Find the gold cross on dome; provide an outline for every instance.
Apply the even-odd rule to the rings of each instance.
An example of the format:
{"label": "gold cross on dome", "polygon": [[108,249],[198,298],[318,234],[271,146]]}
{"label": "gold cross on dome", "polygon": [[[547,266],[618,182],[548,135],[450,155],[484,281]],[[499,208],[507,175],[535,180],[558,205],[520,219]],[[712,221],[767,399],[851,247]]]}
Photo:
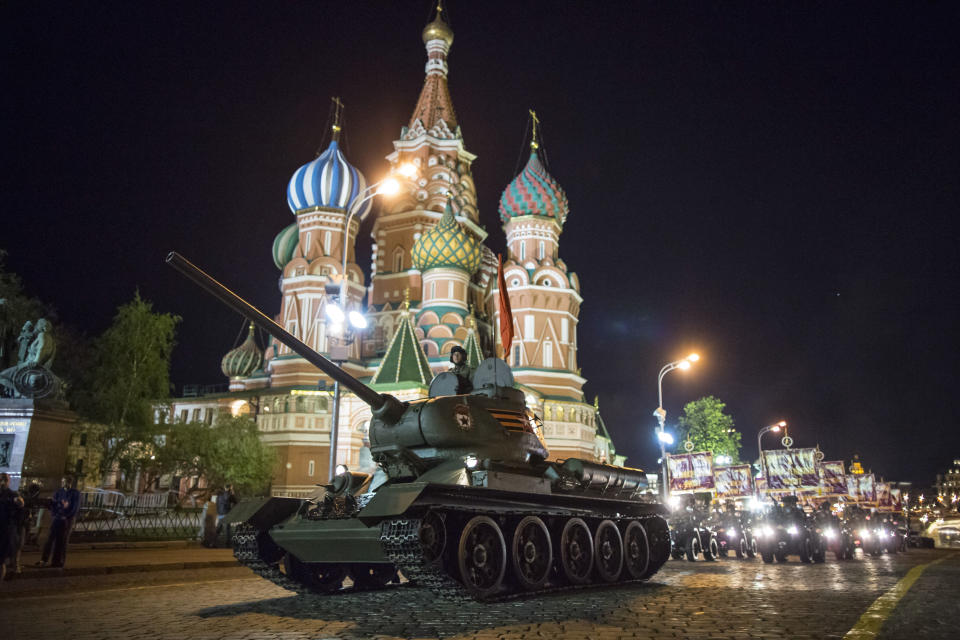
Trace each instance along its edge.
{"label": "gold cross on dome", "polygon": [[404,293],[403,310],[409,310],[410,304],[410,288],[408,287],[404,289]]}
{"label": "gold cross on dome", "polygon": [[340,133],[342,127],[341,122],[343,108],[344,106],[339,96],[332,98],[334,109],[334,122],[332,128],[335,135]]}
{"label": "gold cross on dome", "polygon": [[540,121],[535,111],[530,108],[529,113],[532,120],[532,127],[533,131],[532,138],[530,145],[532,150],[536,151],[539,147],[538,136],[538,130]]}

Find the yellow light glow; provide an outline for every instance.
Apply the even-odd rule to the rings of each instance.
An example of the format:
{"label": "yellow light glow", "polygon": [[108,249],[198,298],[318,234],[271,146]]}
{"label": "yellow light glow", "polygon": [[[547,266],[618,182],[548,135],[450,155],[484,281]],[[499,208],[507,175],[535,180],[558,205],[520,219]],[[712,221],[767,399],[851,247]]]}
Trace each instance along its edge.
{"label": "yellow light glow", "polygon": [[418,173],[416,166],[411,163],[405,163],[396,168],[396,172],[404,177],[411,178],[415,177]]}
{"label": "yellow light glow", "polygon": [[398,181],[393,178],[387,178],[382,182],[377,191],[379,194],[386,195],[395,195],[399,190],[400,186]]}
{"label": "yellow light glow", "polygon": [[772,431],[775,432],[779,432],[780,430],[780,425],[775,425],[772,427]]}
{"label": "yellow light glow", "polygon": [[679,362],[677,366],[682,370],[686,370],[690,368],[691,367],[691,363],[687,360],[682,360],[684,361]]}
{"label": "yellow light glow", "polygon": [[695,353],[691,353],[691,354],[687,356],[686,360],[690,361],[691,362],[695,362],[699,360],[700,358],[699,354]]}

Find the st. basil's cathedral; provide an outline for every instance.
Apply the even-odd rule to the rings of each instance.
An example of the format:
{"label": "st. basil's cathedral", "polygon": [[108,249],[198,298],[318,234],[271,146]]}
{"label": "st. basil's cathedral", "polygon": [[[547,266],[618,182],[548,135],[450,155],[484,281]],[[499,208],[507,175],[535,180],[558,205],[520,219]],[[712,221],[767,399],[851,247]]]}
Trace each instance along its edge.
{"label": "st. basil's cathedral", "polygon": [[[281,302],[276,321],[315,350],[337,360],[346,371],[378,390],[405,400],[425,397],[433,375],[449,369],[451,348],[462,346],[472,367],[494,354],[504,357],[511,366],[516,383],[526,394],[528,408],[543,418],[545,440],[552,458],[576,457],[621,464],[595,404],[586,401],[577,355],[577,328],[582,300],[579,280],[559,256],[559,239],[569,212],[567,196],[540,159],[535,115],[530,155],[522,171],[505,187],[498,205],[507,243],[503,269],[514,322],[512,347],[506,355],[494,337],[500,335],[496,254],[484,243],[488,235],[479,222],[478,201],[471,168],[476,156],[467,150],[448,87],[448,58],[455,36],[439,10],[422,34],[427,54],[424,83],[412,115],[386,158],[401,187],[396,196],[381,196],[381,212],[373,222],[370,283],[356,260],[355,249],[360,223],[369,212],[375,188],[345,156],[339,143],[340,121],[336,118],[329,148],[294,172],[287,189],[287,203],[296,220],[278,234],[273,244],[273,259],[280,272]],[[278,466],[272,484],[273,495],[303,496],[327,480],[332,416],[331,381],[302,358],[273,340],[261,351],[252,329],[244,342],[224,356],[221,369],[229,379],[229,392],[178,398],[172,408],[175,419],[212,421],[219,411],[255,415],[264,442],[278,449]],[[350,393],[343,393],[340,404],[337,462],[359,470],[373,466],[365,441],[370,409]],[[362,313],[370,324],[362,331],[353,331],[327,310],[342,290],[346,309]],[[413,165],[416,176],[405,179],[397,169]]]}

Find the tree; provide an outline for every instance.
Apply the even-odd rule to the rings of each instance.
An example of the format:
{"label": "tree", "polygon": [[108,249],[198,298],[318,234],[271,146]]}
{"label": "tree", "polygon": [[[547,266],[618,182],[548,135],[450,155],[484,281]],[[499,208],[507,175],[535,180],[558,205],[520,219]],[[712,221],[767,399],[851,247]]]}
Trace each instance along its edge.
{"label": "tree", "polygon": [[102,437],[103,451],[100,467],[103,474],[119,467],[118,484],[122,485],[126,478],[131,477],[154,452],[157,427],[154,423],[154,407],[168,398],[170,393],[169,369],[176,327],[181,318],[170,314],[154,312],[151,303],[145,300],[136,292],[132,301],[119,307],[111,326],[95,340],[89,375],[77,383],[81,388],[72,394],[78,413],[105,426]]}
{"label": "tree", "polygon": [[741,445],[741,434],[734,430],[734,418],[724,413],[725,403],[713,396],[706,396],[685,405],[683,415],[679,418],[678,429],[679,441],[691,440],[694,446],[694,451],[711,451],[715,455],[729,455],[734,463],[740,462],[739,453]]}
{"label": "tree", "polygon": [[197,422],[176,422],[165,426],[164,444],[157,449],[155,462],[162,471],[182,476],[201,476],[206,478],[208,489],[215,489],[226,484],[233,484],[237,493],[255,494],[264,492],[270,481],[276,459],[275,450],[261,442],[255,420],[245,416],[219,416],[212,426]]}

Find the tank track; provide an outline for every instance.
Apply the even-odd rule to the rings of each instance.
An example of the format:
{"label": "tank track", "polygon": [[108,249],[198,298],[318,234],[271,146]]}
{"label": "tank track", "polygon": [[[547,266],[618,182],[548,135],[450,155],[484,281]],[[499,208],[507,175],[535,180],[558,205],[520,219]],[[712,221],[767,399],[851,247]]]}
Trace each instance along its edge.
{"label": "tank track", "polygon": [[[440,561],[429,561],[425,558],[419,536],[421,520],[414,518],[398,518],[381,522],[381,544],[386,555],[406,578],[415,584],[433,591],[438,598],[449,601],[472,602],[477,601],[463,585],[445,572]],[[484,599],[484,602],[500,602],[513,600],[533,595],[643,583],[648,581],[669,560],[669,552],[661,563],[643,579],[626,579],[611,583],[592,583],[580,585],[569,584],[555,585],[535,591],[522,590],[503,593]],[[479,515],[499,515],[480,510],[457,509],[457,513]],[[644,531],[648,530],[646,523],[662,516],[651,515],[632,518],[644,524]],[[531,512],[530,514],[514,514],[510,515],[566,516],[570,514],[558,513]]]}
{"label": "tank track", "polygon": [[279,562],[270,564],[264,560],[261,555],[260,544],[258,539],[261,534],[252,526],[247,523],[234,524],[234,534],[232,540],[233,552],[235,557],[240,564],[251,569],[257,575],[285,589],[302,595],[312,593],[308,586],[300,582],[287,577],[279,568]]}
{"label": "tank track", "polygon": [[[463,585],[445,571],[440,561],[429,561],[424,555],[420,537],[421,518],[397,518],[381,522],[380,540],[385,554],[408,581],[419,587],[428,589],[440,599],[450,602],[475,602],[476,600]],[[344,593],[394,588],[396,584],[367,588],[350,587],[331,592],[321,592],[311,589],[309,585],[289,577],[279,569],[279,561],[268,562],[263,558],[260,538],[263,534],[247,523],[234,525],[233,546],[234,556],[240,564],[249,568],[256,574],[282,588],[300,595]],[[621,580],[614,583],[595,583],[580,585],[555,585],[536,591],[523,590],[498,594],[483,600],[487,602],[503,602],[534,595],[642,583],[646,581],[659,570],[662,563],[646,578]],[[486,514],[484,510],[457,510],[458,513],[479,515]],[[643,516],[635,519],[643,523],[660,516]],[[539,512],[532,515],[547,515],[566,516],[561,513],[554,514]]]}

